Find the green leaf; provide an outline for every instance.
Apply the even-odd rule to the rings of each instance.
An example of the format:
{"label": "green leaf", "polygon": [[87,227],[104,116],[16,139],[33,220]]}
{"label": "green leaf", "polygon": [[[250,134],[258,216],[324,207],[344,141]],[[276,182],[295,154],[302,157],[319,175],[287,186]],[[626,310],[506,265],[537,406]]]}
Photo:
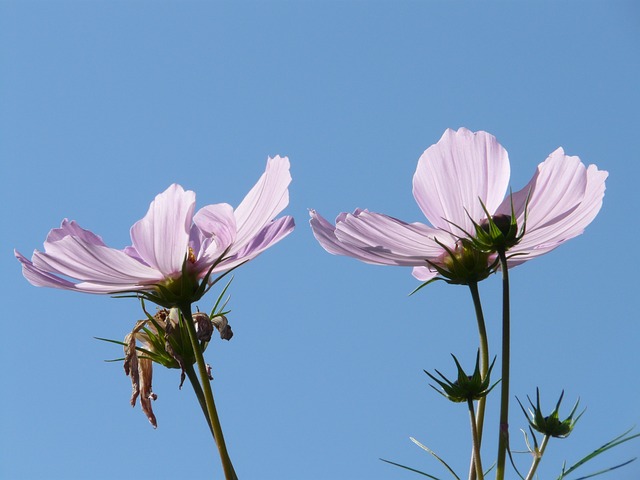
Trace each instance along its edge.
{"label": "green leaf", "polygon": [[422,475],[434,480],[441,480],[439,478],[426,473],[410,467],[406,466],[390,461],[380,458],[381,461],[385,462],[390,464]]}
{"label": "green leaf", "polygon": [[[589,461],[608,450],[633,439],[640,437],[640,433],[632,435],[627,435],[636,427],[632,427],[620,435],[611,440],[584,457],[573,465],[567,470],[565,470],[564,465],[560,475],[556,480],[563,480],[568,475]],[[635,458],[622,464],[610,468],[581,478],[584,479],[607,472],[625,465],[635,460]]]}
{"label": "green leaf", "polygon": [[452,475],[456,480],[460,480],[460,479],[449,465],[441,458],[430,449],[412,437],[410,437],[410,440],[418,446],[429,453],[433,456],[441,463],[445,466],[445,467]]}
{"label": "green leaf", "polygon": [[118,344],[122,346],[126,346],[128,345],[127,343],[115,340],[98,337],[94,337],[94,339],[107,342],[112,343]]}

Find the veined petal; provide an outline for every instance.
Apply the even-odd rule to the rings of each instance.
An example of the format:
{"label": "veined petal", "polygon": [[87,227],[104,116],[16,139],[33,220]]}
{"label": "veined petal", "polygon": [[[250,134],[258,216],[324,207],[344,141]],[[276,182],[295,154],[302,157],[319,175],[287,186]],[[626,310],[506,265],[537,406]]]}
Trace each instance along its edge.
{"label": "veined petal", "polygon": [[76,290],[75,284],[50,273],[43,271],[35,267],[33,263],[16,250],[14,250],[14,255],[22,265],[23,276],[34,286],[55,288],[71,290]]}
{"label": "veined petal", "polygon": [[[352,257],[362,259],[356,255],[357,250],[353,251],[349,249],[347,245],[342,245],[341,243],[336,237],[335,233],[336,227],[315,211],[311,209],[309,212],[311,218],[309,222],[314,236],[324,249],[329,253],[336,255],[352,256]],[[342,220],[347,214],[342,212],[336,219],[336,223]]]}
{"label": "veined petal", "polygon": [[568,240],[582,234],[587,226],[591,223],[601,209],[605,190],[605,182],[609,172],[598,170],[595,165],[590,165],[586,170],[586,188],[582,199],[578,206],[565,215],[557,218],[555,222],[546,224],[532,229],[527,228],[527,231],[521,242],[508,252],[512,254],[518,254],[509,261],[510,266],[518,265],[530,259],[549,252]]}
{"label": "veined petal", "polygon": [[336,224],[335,237],[343,245],[349,245],[370,256],[369,262],[388,265],[420,266],[425,264],[425,259],[441,255],[442,249],[433,239],[438,236],[448,234],[417,223],[409,224],[397,219],[381,214],[365,211],[360,211],[355,214],[347,214]]}
{"label": "veined petal", "polygon": [[73,283],[52,273],[40,269],[33,265],[33,263],[17,251],[13,251],[16,257],[22,264],[23,272],[24,277],[34,286],[55,288],[95,294],[109,294],[118,292],[142,290],[147,289],[136,281],[129,283],[119,283],[115,284],[86,282]]}
{"label": "veined petal", "polygon": [[189,243],[189,237],[195,203],[195,193],[191,191],[186,191],[179,185],[173,184],[162,193],[156,196],[144,218],[139,221],[131,227],[131,237],[133,245],[138,254],[148,265],[157,269],[167,278],[181,273],[183,263],[186,257]]}
{"label": "veined petal", "polygon": [[228,204],[216,204],[204,207],[197,212],[193,219],[194,224],[191,234],[191,245],[196,255],[196,262],[202,271],[206,272],[214,261],[215,262],[234,241],[236,237],[236,221],[232,207]]}
{"label": "veined petal", "polygon": [[290,165],[287,157],[276,156],[268,159],[265,172],[236,209],[235,214],[237,229],[237,235],[230,253],[234,254],[238,252],[246,245],[270,222],[287,206],[289,201],[288,186],[291,181],[291,176],[289,171]]}
{"label": "veined petal", "polygon": [[[420,158],[413,180],[413,191],[416,201],[427,218],[434,227],[452,231],[452,222],[470,232],[474,230],[469,216],[478,223],[486,217],[480,201],[484,203],[489,212],[494,212],[501,202],[507,189],[510,173],[510,167],[507,152],[492,135],[482,131],[473,132],[461,127],[458,131],[446,130],[441,139],[426,150]],[[453,233],[462,234],[458,230]]]}
{"label": "veined petal", "polygon": [[243,248],[230,258],[222,262],[213,271],[223,271],[234,267],[244,262],[254,258],[265,250],[281,240],[293,231],[295,225],[293,217],[289,216],[284,216],[272,222],[266,226],[246,244]]}
{"label": "veined petal", "polygon": [[74,221],[70,221],[66,218],[61,222],[61,227],[50,231],[45,242],[45,248],[48,243],[56,242],[67,236],[74,236],[90,244],[106,246],[101,237],[88,230],[82,228]]}
{"label": "veined petal", "polygon": [[92,244],[73,236],[67,236],[55,242],[46,242],[46,252],[35,251],[32,258],[33,266],[43,272],[48,272],[55,275],[62,275],[84,281],[106,285],[113,291],[123,289],[115,287],[122,285],[132,285],[151,284],[162,280],[162,273],[155,269],[141,263],[120,250],[113,249],[105,246]]}
{"label": "veined petal", "polygon": [[[543,162],[539,165],[531,181],[521,190],[513,195],[514,210],[519,226],[524,220],[524,212],[527,196],[529,197],[526,222],[527,236],[535,237],[534,232],[556,223],[569,214],[579,205],[584,196],[587,183],[587,175],[586,168],[578,157],[565,155],[563,149],[559,148],[555,151]],[[511,199],[507,196],[496,212],[511,215]]]}

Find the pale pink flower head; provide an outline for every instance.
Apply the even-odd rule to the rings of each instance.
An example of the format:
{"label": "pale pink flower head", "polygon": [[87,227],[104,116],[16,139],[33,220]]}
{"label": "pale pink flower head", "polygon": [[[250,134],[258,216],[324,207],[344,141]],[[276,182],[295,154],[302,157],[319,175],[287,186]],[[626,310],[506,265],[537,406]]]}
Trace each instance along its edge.
{"label": "pale pink flower head", "polygon": [[487,223],[488,218],[513,217],[519,228],[519,241],[509,248],[509,266],[515,266],[552,250],[566,241],[582,233],[601,208],[607,172],[598,170],[595,165],[585,166],[578,157],[566,155],[562,148],[555,150],[537,169],[531,181],[520,191],[507,196],[510,174],[510,167],[507,152],[492,135],[482,131],[474,132],[462,128],[457,131],[448,129],[437,143],[428,148],[421,156],[413,179],[414,198],[431,225],[405,222],[389,216],[360,209],[338,215],[334,226],[312,209],[310,223],[316,239],[329,253],[350,256],[368,263],[387,265],[412,266],[414,276],[423,281],[434,279],[445,270],[461,267],[469,260],[469,266],[461,269],[468,278],[449,278],[453,284],[484,279],[495,262],[495,255],[482,256],[470,250],[476,227]]}
{"label": "pale pink flower head", "polygon": [[82,228],[74,221],[63,220],[60,228],[51,230],[45,241],[43,252],[35,250],[30,261],[16,250],[14,255],[22,264],[24,277],[33,285],[73,290],[87,293],[106,294],[125,292],[152,292],[161,298],[169,296],[181,301],[195,301],[199,289],[201,294],[211,273],[228,271],[253,258],[289,234],[294,229],[294,219],[289,216],[275,218],[288,204],[288,186],[291,180],[288,157],[268,158],[266,171],[236,209],[225,203],[208,205],[195,212],[195,194],[174,183],[155,198],[144,218],[135,223],[130,230],[132,245],[121,250],[106,246],[99,236]]}

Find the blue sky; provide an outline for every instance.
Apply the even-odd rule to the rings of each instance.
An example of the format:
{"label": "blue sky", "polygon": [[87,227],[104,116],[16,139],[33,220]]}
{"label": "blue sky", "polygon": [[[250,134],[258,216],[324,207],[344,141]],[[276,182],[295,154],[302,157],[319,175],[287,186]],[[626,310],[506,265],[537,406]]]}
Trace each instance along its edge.
{"label": "blue sky", "polygon": [[[424,221],[410,191],[418,156],[450,127],[492,132],[510,153],[513,189],[521,188],[548,154],[559,146],[610,173],[603,209],[584,235],[512,272],[513,337],[512,393],[523,399],[539,387],[548,410],[565,388],[565,413],[578,396],[588,409],[569,439],[551,442],[539,472],[542,479],[555,478],[563,459],[571,462],[640,421],[640,321],[637,309],[638,167],[640,7],[636,2],[402,2],[192,2],[4,1],[0,3],[0,173],[4,232],[0,260],[4,305],[0,477],[10,479],[114,479],[133,472],[139,478],[222,478],[219,462],[189,386],[178,391],[178,372],[157,369],[154,378],[159,429],[153,430],[138,408],[129,407],[130,384],[120,365],[102,361],[122,355],[115,345],[99,342],[94,337],[122,338],[142,314],[136,301],[34,288],[22,276],[12,248],[28,256],[66,216],[102,236],[111,247],[129,245],[129,227],[144,215],[152,198],[174,181],[196,192],[199,206],[224,201],[236,206],[264,169],[267,155],[289,155],[293,180],[288,214],[295,216],[297,228],[291,236],[237,272],[231,290],[233,341],[212,343],[205,354],[216,376],[213,385],[232,461],[243,479],[401,479],[419,476],[380,462],[381,456],[447,478],[440,464],[409,441],[411,435],[446,458],[464,478],[468,462],[469,435],[465,408],[445,402],[430,387],[422,369],[451,372],[450,352],[469,365],[478,344],[471,300],[466,288],[436,284],[409,298],[417,284],[409,269],[373,266],[327,254],[315,241],[308,226],[308,207],[330,218],[360,206],[411,221]],[[495,275],[481,284],[492,351],[499,351],[499,278]],[[485,445],[486,465],[496,448],[497,392],[490,400]],[[618,448],[583,473],[639,455],[639,441]],[[520,411],[511,407],[512,448],[524,449],[518,429],[526,424]],[[640,461],[607,478],[640,478]],[[203,311],[211,307],[215,294],[198,303]],[[521,469],[529,465],[528,456],[517,455]]]}

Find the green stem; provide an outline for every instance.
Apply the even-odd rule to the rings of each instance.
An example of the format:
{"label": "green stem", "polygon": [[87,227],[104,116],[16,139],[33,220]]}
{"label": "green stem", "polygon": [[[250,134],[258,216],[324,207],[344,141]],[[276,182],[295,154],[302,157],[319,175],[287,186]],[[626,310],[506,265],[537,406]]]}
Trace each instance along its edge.
{"label": "green stem", "polygon": [[237,480],[237,476],[234,469],[228,454],[215,404],[207,370],[200,345],[197,339],[193,318],[191,312],[191,304],[179,306],[188,329],[190,339],[193,351],[195,356],[199,374],[201,380],[206,407],[207,415],[210,421],[213,436],[217,446],[226,480]]}
{"label": "green stem", "polygon": [[472,399],[468,399],[467,403],[468,403],[470,418],[472,437],[473,451],[474,471],[477,476],[478,480],[484,480],[483,472],[480,453],[480,440],[477,428],[477,421],[475,413]]}
{"label": "green stem", "polygon": [[[488,339],[482,307],[477,282],[473,282],[468,285],[471,293],[474,305],[478,327],[479,339],[480,365],[480,372],[483,379],[487,377],[489,364]],[[476,425],[478,440],[478,451],[481,447],[486,401],[487,396],[483,396],[478,402],[476,418]],[[474,458],[472,453],[471,463],[470,467],[469,480],[473,480],[477,479]]]}
{"label": "green stem", "polygon": [[502,249],[497,252],[499,256],[501,268],[503,276],[503,302],[502,345],[502,362],[501,395],[499,429],[498,453],[496,471],[496,480],[504,480],[505,474],[506,454],[509,442],[508,421],[509,399],[510,356],[510,313],[509,280],[508,269],[505,250]]}
{"label": "green stem", "polygon": [[533,480],[535,473],[545,451],[547,445],[551,437],[548,435],[544,435],[543,439],[539,449],[534,452],[534,459],[529,472],[528,473],[525,480]]}
{"label": "green stem", "polygon": [[185,365],[185,371],[190,382],[192,386],[210,429],[213,437],[215,437],[211,423],[209,419],[205,397],[197,375],[192,365]]}

